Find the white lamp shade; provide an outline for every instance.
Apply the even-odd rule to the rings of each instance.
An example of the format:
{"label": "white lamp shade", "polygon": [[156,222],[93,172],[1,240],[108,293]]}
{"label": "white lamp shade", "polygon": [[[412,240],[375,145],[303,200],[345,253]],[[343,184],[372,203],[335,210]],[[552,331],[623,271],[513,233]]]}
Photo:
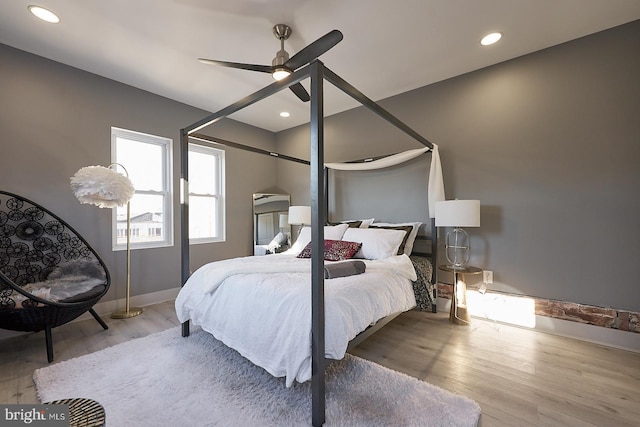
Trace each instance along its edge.
{"label": "white lamp shade", "polygon": [[480,200],[450,200],[448,201],[441,201],[436,203],[435,216],[435,225],[438,227],[480,227]]}
{"label": "white lamp shade", "polygon": [[288,223],[294,225],[311,224],[311,206],[290,206],[288,214]]}
{"label": "white lamp shade", "polygon": [[97,166],[88,166],[80,169],[70,179],[70,186],[76,197],[81,203],[95,205],[101,208],[111,208],[124,205],[134,196],[135,189],[131,181],[128,177],[117,172],[109,167]]}

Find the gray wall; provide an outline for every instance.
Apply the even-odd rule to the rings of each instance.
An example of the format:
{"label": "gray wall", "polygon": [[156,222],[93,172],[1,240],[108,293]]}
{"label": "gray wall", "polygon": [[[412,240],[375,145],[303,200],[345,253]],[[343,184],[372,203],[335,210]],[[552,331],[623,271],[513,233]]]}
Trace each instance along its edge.
{"label": "gray wall", "polygon": [[[533,296],[640,311],[634,264],[639,257],[640,223],[635,219],[640,209],[640,126],[637,121],[640,114],[640,22],[636,22],[384,100],[381,104],[430,140],[440,145],[447,198],[479,198],[482,203],[482,227],[468,230],[472,235],[474,265],[495,271],[493,288]],[[206,115],[203,111],[54,62],[0,45],[0,130],[0,188],[27,196],[47,207],[75,226],[104,258],[117,282],[106,299],[123,297],[124,252],[111,252],[111,211],[78,204],[69,189],[69,177],[82,166],[110,163],[110,126],[114,126],[173,138],[175,167],[178,163],[178,130]],[[251,193],[258,192],[291,193],[293,204],[308,204],[308,167],[228,148],[227,153],[227,242],[192,247],[193,268],[211,260],[251,254],[252,236]],[[419,146],[361,107],[326,119],[326,161],[341,161],[397,152]],[[175,287],[180,283],[179,247],[133,251],[132,294],[136,295]],[[374,215],[380,220],[426,220],[426,200],[414,191],[417,174],[409,180],[391,170],[377,187],[376,198],[384,209]],[[227,120],[210,131],[212,135],[309,159],[307,126],[275,134]],[[359,217],[373,208],[371,193],[367,197],[339,215]],[[407,197],[389,202],[400,193]],[[178,168],[174,176],[177,191]]]}
{"label": "gray wall", "polygon": [[[640,311],[636,267],[640,254],[640,223],[637,219],[640,205],[640,20],[629,24],[387,99],[380,104],[440,147],[447,199],[481,199],[481,228],[467,230],[472,236],[472,264],[493,271],[495,283],[489,288],[545,298]],[[326,119],[326,160],[345,161],[418,147],[362,107]],[[388,198],[404,188],[402,180],[391,174],[377,186],[375,199],[389,219],[417,219],[426,207],[424,197],[409,197],[391,214]],[[278,185],[291,194],[293,204],[308,203],[308,168],[284,163],[278,170]],[[278,151],[308,159],[309,128],[304,126],[278,133]],[[371,207],[372,194],[365,194],[361,202],[351,200],[352,205]],[[346,216],[368,216],[361,210],[340,213]]]}
{"label": "gray wall", "polygon": [[[102,256],[115,280],[105,300],[124,297],[126,256],[124,252],[111,252],[111,210],[78,204],[69,187],[69,177],[83,166],[110,164],[110,127],[114,126],[174,139],[174,161],[175,219],[179,219],[178,193],[179,169],[179,130],[209,114],[195,108],[0,44],[0,128],[2,132],[0,146],[0,188],[25,196],[46,207],[74,226]],[[192,268],[212,260],[252,254],[252,193],[257,192],[276,192],[276,160],[229,148],[226,152],[227,224],[227,242],[192,246]],[[180,247],[136,250],[132,252],[132,296],[178,287],[180,283]],[[206,132],[212,135],[273,150],[276,140],[272,133],[227,119]],[[180,241],[179,222],[176,222],[175,243]]]}

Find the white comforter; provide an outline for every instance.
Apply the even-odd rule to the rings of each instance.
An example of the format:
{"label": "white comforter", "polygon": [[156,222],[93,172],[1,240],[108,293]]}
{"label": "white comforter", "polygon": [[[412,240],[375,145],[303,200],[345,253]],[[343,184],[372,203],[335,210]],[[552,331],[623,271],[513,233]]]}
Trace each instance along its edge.
{"label": "white comforter", "polygon": [[[180,292],[175,303],[178,319],[183,322],[188,320],[201,327],[257,365],[262,367],[276,377],[286,377],[286,386],[292,385],[294,380],[302,382],[311,379],[311,311],[310,260],[297,258],[289,253],[264,256],[238,258],[210,263],[195,271]],[[416,305],[411,281],[417,279],[412,263],[405,254],[378,261],[365,261],[367,268],[364,274],[325,280],[325,356],[334,359],[343,359],[349,341],[371,324],[388,315],[408,310]]]}

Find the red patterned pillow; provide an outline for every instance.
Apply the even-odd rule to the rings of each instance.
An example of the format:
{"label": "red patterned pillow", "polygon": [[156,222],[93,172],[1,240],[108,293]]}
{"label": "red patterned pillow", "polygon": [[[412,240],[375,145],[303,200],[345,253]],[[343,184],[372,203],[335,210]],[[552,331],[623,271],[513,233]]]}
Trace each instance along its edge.
{"label": "red patterned pillow", "polygon": [[[324,240],[324,260],[331,261],[337,261],[351,259],[358,251],[361,247],[362,243],[337,240]],[[299,258],[311,258],[311,242],[309,242],[305,248],[296,256]]]}

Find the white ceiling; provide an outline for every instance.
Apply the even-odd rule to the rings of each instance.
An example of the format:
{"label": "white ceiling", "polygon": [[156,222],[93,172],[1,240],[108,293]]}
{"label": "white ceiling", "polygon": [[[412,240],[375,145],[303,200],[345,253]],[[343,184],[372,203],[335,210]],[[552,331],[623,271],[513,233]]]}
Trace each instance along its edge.
{"label": "white ceiling", "polygon": [[[26,8],[33,0],[3,0],[0,4],[0,42],[75,67],[213,112],[214,112],[273,82],[268,74],[201,64],[196,57],[269,65],[279,47],[279,42],[272,33],[273,24],[284,23],[292,27],[293,33],[284,48],[292,55],[332,29],[339,29],[345,39],[320,58],[326,66],[374,100],[378,100],[577,38],[640,18],[640,0],[155,0],[38,0],[37,4],[51,9],[61,17],[61,23],[54,25],[38,21]],[[286,90],[236,114],[232,118],[273,131],[277,131],[308,122],[309,108]],[[326,89],[325,114],[330,115],[356,106],[355,101],[333,89]],[[479,38],[491,31],[504,32],[503,40],[490,47],[480,47]],[[277,114],[285,109],[292,116],[284,120]]]}

